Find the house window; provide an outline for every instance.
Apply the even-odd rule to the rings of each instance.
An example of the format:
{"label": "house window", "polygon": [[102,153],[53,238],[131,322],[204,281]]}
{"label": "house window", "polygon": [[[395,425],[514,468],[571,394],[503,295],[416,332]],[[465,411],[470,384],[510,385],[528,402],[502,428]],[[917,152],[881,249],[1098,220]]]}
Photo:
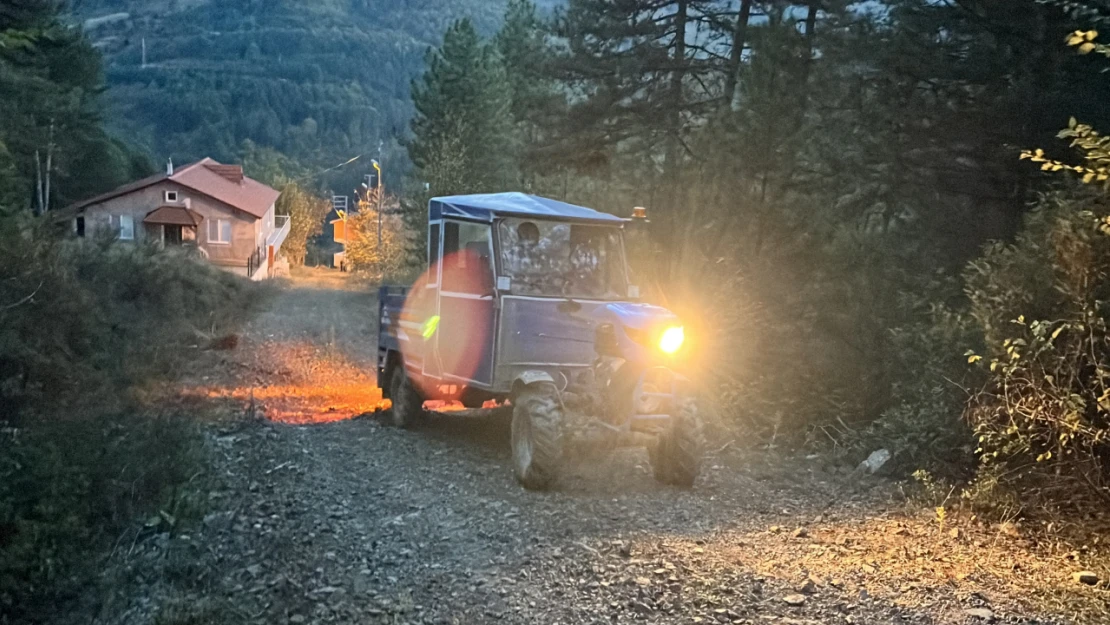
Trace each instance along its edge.
{"label": "house window", "polygon": [[231,221],[224,219],[210,219],[208,222],[208,242],[212,243],[227,244],[231,243]]}
{"label": "house window", "polygon": [[429,269],[435,269],[438,263],[440,255],[440,245],[441,223],[435,223],[430,225],[429,232],[428,255],[428,263]]}
{"label": "house window", "polygon": [[177,191],[165,191],[165,202],[177,202],[179,198]]}
{"label": "house window", "polygon": [[117,233],[120,240],[134,240],[135,236],[134,227],[134,219],[132,215],[124,214],[122,215],[115,216],[115,220],[118,227]]}

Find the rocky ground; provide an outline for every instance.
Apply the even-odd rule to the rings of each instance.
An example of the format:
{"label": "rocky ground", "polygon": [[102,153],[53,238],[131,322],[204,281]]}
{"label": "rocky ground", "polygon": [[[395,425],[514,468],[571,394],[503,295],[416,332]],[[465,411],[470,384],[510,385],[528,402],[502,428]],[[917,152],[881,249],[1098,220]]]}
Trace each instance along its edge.
{"label": "rocky ground", "polygon": [[[121,579],[104,599],[101,622],[176,625],[211,623],[537,623],[738,623],[755,624],[1110,623],[1107,561],[1095,559],[1100,546],[1051,543],[1018,524],[940,523],[933,512],[917,512],[905,503],[899,485],[826,466],[819,459],[785,458],[738,443],[713,455],[697,488],[687,491],[655,484],[642,451],[626,450],[606,458],[577,459],[553,492],[523,491],[511,477],[505,415],[478,419],[443,415],[416,432],[384,427],[371,411],[378,400],[365,377],[373,357],[374,306],[370,295],[300,278],[278,297],[271,310],[250,324],[236,350],[222,354],[191,381],[185,395],[243,416],[207,427],[211,464],[204,521],[169,532],[150,532],[117,551],[110,569]],[[1073,571],[1094,570],[1102,579],[1092,587],[1072,580]]]}

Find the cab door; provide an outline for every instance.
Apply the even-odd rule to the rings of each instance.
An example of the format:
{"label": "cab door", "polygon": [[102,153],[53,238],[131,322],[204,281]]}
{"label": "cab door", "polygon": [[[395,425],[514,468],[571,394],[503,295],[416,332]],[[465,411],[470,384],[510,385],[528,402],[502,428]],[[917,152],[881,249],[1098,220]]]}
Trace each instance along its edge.
{"label": "cab door", "polygon": [[495,286],[491,226],[487,223],[470,222],[459,220],[445,220],[443,225],[438,329],[434,340],[440,368],[444,378],[488,389],[492,382],[493,368],[495,313]]}
{"label": "cab door", "polygon": [[414,312],[410,315],[413,322],[408,328],[413,345],[419,345],[418,349],[414,347],[412,352],[418,352],[423,376],[427,378],[441,379],[442,373],[434,335],[429,337],[425,333],[429,323],[433,323],[439,314],[439,294],[441,279],[442,236],[443,222],[439,220],[429,222],[427,245],[428,270],[421,281],[414,285],[407,308],[412,308]]}

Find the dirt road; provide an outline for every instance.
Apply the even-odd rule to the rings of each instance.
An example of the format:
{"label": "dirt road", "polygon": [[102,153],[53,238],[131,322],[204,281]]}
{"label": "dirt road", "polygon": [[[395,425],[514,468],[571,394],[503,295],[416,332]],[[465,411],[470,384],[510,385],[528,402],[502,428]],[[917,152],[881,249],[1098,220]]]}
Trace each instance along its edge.
{"label": "dirt road", "polygon": [[907,516],[895,484],[850,475],[812,459],[784,459],[737,443],[711,458],[699,487],[688,492],[655,484],[642,451],[577,462],[552,493],[525,492],[511,478],[505,419],[467,420],[443,416],[418,432],[390,429],[371,417],[348,419],[377,400],[368,388],[374,345],[372,296],[364,292],[336,289],[302,278],[246,329],[238,348],[224,357],[221,372],[197,381],[204,395],[242,404],[253,397],[274,420],[243,420],[211,431],[213,480],[203,523],[182,533],[141,540],[128,557],[129,582],[118,585],[113,622],[175,624],[198,623],[682,623],[815,624],[858,623],[1093,623],[1107,591],[1075,586],[1067,576],[1079,564],[1062,551],[1036,548],[1028,539],[987,526],[943,527],[927,516]]}

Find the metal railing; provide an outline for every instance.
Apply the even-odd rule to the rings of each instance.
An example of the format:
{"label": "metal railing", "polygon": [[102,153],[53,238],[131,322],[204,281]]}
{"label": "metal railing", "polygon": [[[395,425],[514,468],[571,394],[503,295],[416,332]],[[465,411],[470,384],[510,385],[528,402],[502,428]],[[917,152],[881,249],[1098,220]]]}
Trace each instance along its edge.
{"label": "metal railing", "polygon": [[290,232],[290,216],[286,215],[275,215],[275,229],[267,238],[266,244],[275,248],[275,251],[279,249]]}
{"label": "metal railing", "polygon": [[256,271],[261,267],[264,256],[262,247],[257,247],[248,259],[247,264],[247,278],[253,278]]}

